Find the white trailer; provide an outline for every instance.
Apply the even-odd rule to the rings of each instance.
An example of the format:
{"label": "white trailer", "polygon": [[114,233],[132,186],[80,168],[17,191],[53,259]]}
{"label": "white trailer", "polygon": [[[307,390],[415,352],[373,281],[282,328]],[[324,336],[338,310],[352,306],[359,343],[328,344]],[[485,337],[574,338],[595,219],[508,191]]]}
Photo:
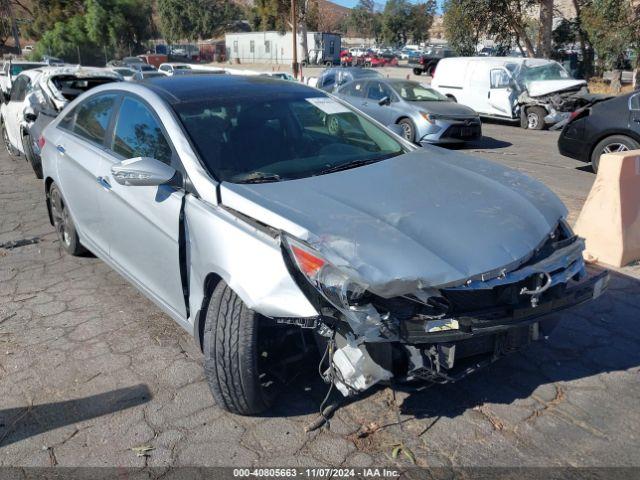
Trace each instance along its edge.
{"label": "white trailer", "polygon": [[[262,32],[229,33],[225,35],[226,50],[228,59],[242,63],[256,63],[291,64],[293,60],[293,44],[291,32],[282,33],[275,31]],[[341,38],[339,34],[319,32],[307,32],[307,40],[308,58],[304,58],[303,41],[303,36],[298,32],[297,53],[298,61],[302,64],[312,64],[331,65],[340,64]]]}

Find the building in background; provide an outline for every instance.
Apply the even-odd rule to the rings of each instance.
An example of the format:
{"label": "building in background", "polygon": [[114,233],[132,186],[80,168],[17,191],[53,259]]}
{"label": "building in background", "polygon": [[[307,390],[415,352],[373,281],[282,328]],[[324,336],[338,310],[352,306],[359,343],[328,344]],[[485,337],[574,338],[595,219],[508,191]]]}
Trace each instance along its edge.
{"label": "building in background", "polygon": [[[274,31],[256,32],[230,33],[225,35],[226,56],[230,61],[244,63],[292,64],[293,58],[293,44],[291,32],[282,33]],[[341,34],[317,32],[307,32],[307,42],[308,58],[305,58],[303,44],[302,35],[298,34],[297,50],[298,62],[310,64],[339,64],[341,45]]]}

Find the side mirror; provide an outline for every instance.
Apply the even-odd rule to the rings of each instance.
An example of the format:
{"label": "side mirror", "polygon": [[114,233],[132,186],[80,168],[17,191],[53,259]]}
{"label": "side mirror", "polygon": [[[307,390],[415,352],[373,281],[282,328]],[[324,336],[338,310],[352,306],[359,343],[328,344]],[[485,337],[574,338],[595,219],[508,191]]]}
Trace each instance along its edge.
{"label": "side mirror", "polygon": [[157,186],[168,183],[176,174],[176,170],[172,167],[155,159],[147,157],[135,157],[137,158],[128,159],[111,166],[111,172],[113,177],[117,183],[127,186]]}
{"label": "side mirror", "polygon": [[390,97],[386,96],[385,96],[378,101],[378,105],[382,106],[389,105],[390,105],[391,101]]}
{"label": "side mirror", "polygon": [[398,124],[391,124],[387,126],[387,130],[388,129],[397,135],[403,137],[404,139],[404,130],[402,126]]}

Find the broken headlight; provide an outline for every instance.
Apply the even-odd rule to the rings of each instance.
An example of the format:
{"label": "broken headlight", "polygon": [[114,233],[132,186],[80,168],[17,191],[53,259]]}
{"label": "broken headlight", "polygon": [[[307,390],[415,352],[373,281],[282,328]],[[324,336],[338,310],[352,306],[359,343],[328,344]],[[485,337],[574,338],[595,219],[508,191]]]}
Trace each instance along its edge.
{"label": "broken headlight", "polygon": [[327,301],[340,310],[346,310],[355,307],[366,291],[366,286],[354,281],[346,274],[326,260],[317,252],[310,247],[294,239],[287,238],[285,243],[296,266],[306,278],[322,295]]}

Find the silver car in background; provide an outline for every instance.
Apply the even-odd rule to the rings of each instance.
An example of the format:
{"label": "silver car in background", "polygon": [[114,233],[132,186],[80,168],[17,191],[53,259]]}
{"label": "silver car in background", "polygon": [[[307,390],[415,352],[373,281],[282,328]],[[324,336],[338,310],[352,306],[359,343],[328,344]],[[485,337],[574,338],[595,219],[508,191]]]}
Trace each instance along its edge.
{"label": "silver car in background", "polygon": [[361,78],[345,84],[337,90],[336,95],[375,119],[384,125],[399,124],[402,128],[405,139],[421,145],[428,144],[458,143],[478,140],[482,137],[480,117],[473,109],[453,102],[438,92],[417,82],[399,79],[369,78]]}
{"label": "silver car in background", "polygon": [[558,319],[547,314],[593,299],[607,286],[607,272],[588,272],[582,259],[583,241],[574,235],[565,220],[567,210],[550,189],[522,174],[493,163],[433,147],[418,148],[324,92],[296,83],[261,76],[199,75],[116,83],[94,88],[71,103],[43,134],[43,163],[47,208],[63,249],[78,256],[88,249],[134,284],[194,337],[204,352],[205,375],[218,405],[238,414],[256,414],[272,405],[275,392],[292,373],[301,373],[300,362],[315,344],[323,354],[319,369],[323,378],[346,396],[355,395],[380,382],[417,380],[449,383],[550,333]]}

